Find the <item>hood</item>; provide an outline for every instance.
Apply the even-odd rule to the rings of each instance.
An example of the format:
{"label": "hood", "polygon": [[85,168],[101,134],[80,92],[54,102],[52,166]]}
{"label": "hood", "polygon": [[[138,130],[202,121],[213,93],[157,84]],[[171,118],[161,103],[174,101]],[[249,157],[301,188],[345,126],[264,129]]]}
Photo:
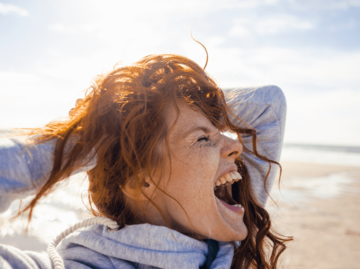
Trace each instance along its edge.
{"label": "hood", "polygon": [[[66,237],[58,247],[57,251],[63,259],[66,267],[77,267],[81,264],[85,267],[98,268],[138,268],[140,264],[160,268],[198,268],[205,263],[208,255],[208,243],[196,240],[166,227],[147,224],[140,224],[138,225],[130,225],[116,232],[110,232],[104,225],[96,225],[81,231],[75,232]],[[229,268],[231,264],[234,251],[231,243],[219,243],[219,249],[213,262],[210,268]]]}

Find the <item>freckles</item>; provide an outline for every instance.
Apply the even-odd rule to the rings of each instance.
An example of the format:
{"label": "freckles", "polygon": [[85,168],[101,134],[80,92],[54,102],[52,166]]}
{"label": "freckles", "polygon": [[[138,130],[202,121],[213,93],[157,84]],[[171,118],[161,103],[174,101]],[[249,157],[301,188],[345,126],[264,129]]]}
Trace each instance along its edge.
{"label": "freckles", "polygon": [[201,173],[208,178],[211,176],[213,177],[216,172],[219,165],[220,157],[220,153],[213,149],[209,148],[205,150],[203,148],[194,154],[188,154],[185,159],[184,164],[186,164],[187,168],[188,169],[193,171],[194,172]]}
{"label": "freckles", "polygon": [[[191,149],[176,150],[172,151],[171,160],[172,158],[172,174],[170,183],[175,190],[177,190],[175,196],[181,196],[187,200],[193,200],[196,196],[199,202],[200,200],[209,200],[209,196],[213,197],[213,190],[212,192],[215,177],[219,167],[220,157],[220,152],[219,148],[210,146],[204,146]],[[211,192],[207,191],[211,189]]]}

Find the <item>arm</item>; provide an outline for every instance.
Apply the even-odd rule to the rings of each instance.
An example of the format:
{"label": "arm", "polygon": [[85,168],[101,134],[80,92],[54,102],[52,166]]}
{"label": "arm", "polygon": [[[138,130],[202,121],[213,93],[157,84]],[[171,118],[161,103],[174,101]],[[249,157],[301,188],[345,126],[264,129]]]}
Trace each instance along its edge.
{"label": "arm", "polygon": [[[250,93],[245,96],[241,95],[231,99],[227,102],[231,107],[237,116],[256,130],[258,138],[257,146],[259,153],[274,161],[279,161],[283,142],[286,114],[286,102],[285,97],[281,89],[276,86],[265,86],[257,88],[255,92]],[[264,180],[268,171],[269,167],[268,163],[260,160],[254,156],[243,152],[241,156],[245,162],[249,171],[252,182],[252,187],[259,202],[264,206],[268,198],[264,186]],[[267,189],[269,193],[272,187],[278,169],[277,165],[272,164],[270,173],[267,182]],[[243,136],[243,141],[246,147],[252,150],[251,136]],[[232,119],[233,123],[239,126],[245,127],[239,120]],[[229,91],[224,91],[226,96]]]}
{"label": "arm", "polygon": [[0,212],[4,212],[15,199],[22,199],[30,195],[35,194],[38,189],[44,184],[51,170],[52,166],[54,143],[49,143],[33,146],[28,146],[24,138],[0,138]]}
{"label": "arm", "polygon": [[[21,199],[34,194],[41,188],[48,178],[52,169],[54,154],[56,140],[40,144],[32,144],[24,137],[14,137],[10,138],[0,138],[0,213],[6,211],[12,202],[17,199]],[[96,165],[96,157],[89,164],[81,169],[75,171],[73,174],[90,170]]]}
{"label": "arm", "polygon": [[[32,144],[30,139],[23,137],[18,137],[4,138],[0,138],[0,213],[6,210],[15,199],[22,199],[29,195],[35,194],[41,188],[48,178],[53,166],[54,152],[56,140],[39,144]],[[13,247],[0,244],[0,268],[18,269],[27,268],[36,269],[34,268],[48,269],[53,268],[48,255],[44,253],[38,253],[30,251],[23,251]],[[96,163],[96,157],[80,169],[73,172],[74,174],[92,169]]]}
{"label": "arm", "polygon": [[13,247],[9,246],[1,245],[0,243],[0,268],[3,269],[52,269],[53,267],[51,262],[47,254],[43,253],[39,253],[28,251],[23,251]]}

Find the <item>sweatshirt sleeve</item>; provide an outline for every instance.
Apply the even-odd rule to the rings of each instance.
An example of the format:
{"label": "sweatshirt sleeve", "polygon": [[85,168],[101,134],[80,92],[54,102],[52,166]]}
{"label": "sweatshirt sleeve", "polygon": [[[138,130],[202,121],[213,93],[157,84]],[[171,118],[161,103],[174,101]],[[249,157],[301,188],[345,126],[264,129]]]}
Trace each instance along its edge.
{"label": "sweatshirt sleeve", "polygon": [[[279,161],[282,148],[286,115],[286,102],[285,97],[281,89],[276,86],[265,86],[253,89],[236,89],[232,93],[239,93],[228,100],[227,103],[238,117],[247,124],[255,129],[258,137],[257,146],[259,153],[274,161]],[[241,156],[248,168],[251,180],[251,185],[260,204],[265,205],[268,197],[265,190],[264,181],[269,168],[269,164],[248,153],[243,152]],[[267,181],[266,188],[269,194],[278,170],[278,165],[272,164],[270,173]],[[244,144],[247,148],[252,149],[251,136],[244,135],[243,140]],[[232,119],[233,123],[239,126],[245,127],[247,126],[233,118]],[[225,90],[225,97],[232,90]]]}
{"label": "sweatshirt sleeve", "polygon": [[[0,139],[0,213],[6,211],[13,201],[18,199],[22,199],[30,195],[34,195],[45,183],[49,176],[52,169],[54,157],[54,152],[56,140],[40,144],[35,144],[29,143],[31,138],[25,137],[4,137]],[[96,157],[81,169],[77,170],[73,174],[90,170],[96,165]],[[95,154],[91,156],[96,156]]]}
{"label": "sweatshirt sleeve", "polygon": [[2,245],[0,243],[0,268],[3,269],[52,269],[53,267],[50,259],[47,253],[38,253],[30,251],[23,251],[14,247]]}

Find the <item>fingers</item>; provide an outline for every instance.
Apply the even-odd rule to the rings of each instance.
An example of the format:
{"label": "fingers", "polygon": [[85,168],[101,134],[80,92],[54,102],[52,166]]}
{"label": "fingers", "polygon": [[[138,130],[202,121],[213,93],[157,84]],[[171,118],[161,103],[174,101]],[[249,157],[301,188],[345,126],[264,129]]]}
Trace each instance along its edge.
{"label": "fingers", "polygon": [[69,113],[68,113],[70,117],[72,117],[74,113],[74,108],[70,109]]}
{"label": "fingers", "polygon": [[[75,107],[79,106],[84,100],[85,99],[80,98],[78,99],[77,99],[75,103]],[[69,115],[71,117],[74,115],[75,109],[76,108],[72,108],[71,110],[70,108]]]}
{"label": "fingers", "polygon": [[81,98],[80,98],[76,100],[75,105],[76,106],[77,106],[85,100]]}

